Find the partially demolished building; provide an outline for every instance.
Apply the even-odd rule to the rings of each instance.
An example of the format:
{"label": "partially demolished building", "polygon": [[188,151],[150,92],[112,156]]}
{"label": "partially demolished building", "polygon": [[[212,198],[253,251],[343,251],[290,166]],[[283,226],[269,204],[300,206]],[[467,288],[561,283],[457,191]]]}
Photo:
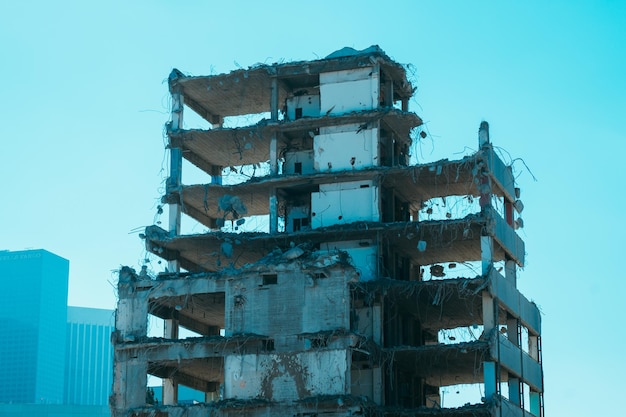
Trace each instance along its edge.
{"label": "partially demolished building", "polygon": [[[360,52],[342,50],[322,60],[257,66],[219,75],[190,77],[174,69],[169,79],[173,113],[167,127],[171,160],[164,202],[169,205],[169,227],[149,226],[144,235],[148,251],[169,262],[167,271],[155,277],[125,267],[120,270],[116,321],[114,387],[110,407],[114,416],[399,416],[543,416],[540,311],[516,289],[516,269],[524,264],[525,246],[517,234],[522,206],[511,169],[493,151],[486,122],[479,127],[479,151],[461,159],[417,164],[409,157],[414,137],[424,136],[421,119],[407,108],[414,90],[403,68],[376,46]],[[447,409],[442,397],[444,387],[476,384],[483,395],[476,402]],[[207,184],[183,185],[181,171],[185,159],[211,176]],[[145,404],[148,374],[164,379],[163,403],[156,406]],[[191,405],[177,403],[177,385],[185,385],[206,393],[206,402]],[[183,107],[193,110],[211,124],[211,129],[183,130]],[[238,184],[224,184],[222,172],[256,166],[254,176]],[[228,118],[267,112],[266,118],[247,127],[227,128]],[[165,319],[165,338],[147,337],[148,315]],[[203,233],[181,235],[182,214],[207,228]],[[254,217],[267,219],[267,231],[246,231],[246,221]],[[472,277],[453,276],[457,266],[476,266]],[[462,340],[449,336],[454,329],[467,329],[472,336]],[[179,338],[179,326],[197,333],[197,337]],[[467,208],[462,214],[450,208],[454,202]],[[443,211],[437,217],[435,201]]]}

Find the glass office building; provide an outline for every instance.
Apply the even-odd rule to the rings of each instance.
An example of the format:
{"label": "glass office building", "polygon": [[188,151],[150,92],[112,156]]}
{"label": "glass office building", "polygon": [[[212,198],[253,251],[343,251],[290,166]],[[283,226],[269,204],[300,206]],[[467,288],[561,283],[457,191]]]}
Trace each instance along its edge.
{"label": "glass office building", "polygon": [[45,250],[30,250],[26,251],[0,251],[0,282],[3,289],[0,293],[0,368],[0,403],[62,404],[64,395],[65,357],[69,261]]}
{"label": "glass office building", "polygon": [[113,358],[111,343],[111,334],[114,330],[114,311],[101,309],[77,307],[68,307],[67,324],[65,391],[65,404],[90,405],[107,405],[112,386]]}

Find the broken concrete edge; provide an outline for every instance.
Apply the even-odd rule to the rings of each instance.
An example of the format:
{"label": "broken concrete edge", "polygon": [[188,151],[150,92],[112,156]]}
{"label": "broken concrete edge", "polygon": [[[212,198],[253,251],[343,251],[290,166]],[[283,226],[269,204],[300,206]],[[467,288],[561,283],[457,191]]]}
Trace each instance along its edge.
{"label": "broken concrete edge", "polygon": [[377,405],[365,397],[349,395],[321,395],[297,400],[291,403],[281,403],[260,398],[250,399],[227,399],[209,403],[204,403],[177,405],[152,405],[125,410],[117,410],[113,408],[115,416],[142,416],[167,415],[178,415],[180,410],[185,416],[187,411],[196,411],[201,415],[214,415],[213,412],[226,411],[241,411],[273,407],[274,411],[281,406],[288,407],[291,412],[294,405],[299,406],[301,412],[328,410],[336,411],[355,412],[349,415],[360,414],[370,415],[370,413],[382,417],[448,416],[453,417],[476,417],[496,415],[497,410],[502,409],[515,412],[513,416],[528,416],[528,413],[511,403],[504,397],[496,395],[490,398],[484,398],[482,403],[472,404],[450,408],[435,408],[422,406],[410,409]]}
{"label": "broken concrete edge", "polygon": [[[414,184],[419,185],[420,177],[426,173],[432,177],[420,189],[426,199],[442,197],[437,193],[443,193],[446,187],[442,187],[435,181],[442,172],[446,171],[447,184],[466,184],[470,171],[473,185],[457,190],[459,197],[471,196],[476,197],[485,191],[504,198],[511,202],[515,201],[509,188],[514,189],[513,184],[502,185],[505,179],[499,178],[510,171],[504,168],[496,172],[486,169],[489,162],[502,167],[505,165],[491,152],[482,150],[477,153],[458,160],[451,160],[444,159],[430,163],[391,167],[381,166],[366,167],[357,171],[348,169],[338,171],[314,173],[306,176],[307,184],[325,184],[331,182],[345,182],[378,178],[401,179],[405,177],[411,177]],[[202,222],[197,216],[219,217],[219,213],[208,213],[206,205],[207,194],[210,190],[214,192],[224,192],[244,195],[253,192],[265,194],[268,186],[281,187],[298,185],[305,180],[300,174],[276,174],[268,175],[254,176],[243,182],[225,185],[221,184],[195,184],[167,187],[165,193],[161,198],[161,202],[165,204],[179,204],[191,216]],[[198,194],[197,188],[205,196],[204,209],[200,206],[195,206],[193,201],[187,201],[189,192]],[[489,185],[481,185],[479,178],[484,175],[488,175],[491,180]],[[250,214],[259,215],[268,214],[264,212],[255,212]],[[419,206],[419,200],[411,202]],[[247,213],[238,213],[243,217]],[[258,188],[262,183],[265,187]],[[492,157],[485,156],[485,152]],[[484,186],[489,189],[483,191]],[[447,176],[453,175],[454,179]],[[229,213],[224,211],[224,216]],[[500,161],[495,164],[494,160]]]}
{"label": "broken concrete edge", "polygon": [[[286,264],[298,265],[303,272],[321,272],[336,265],[354,268],[348,253],[340,249],[335,249],[328,251],[311,251],[306,243],[296,245],[282,249],[278,247],[254,263],[245,265],[241,268],[225,268],[219,271],[187,272],[161,272],[156,277],[142,276],[137,274],[134,268],[127,266],[121,266],[118,275],[118,284],[122,284],[143,281],[157,281],[176,280],[181,278],[190,279],[208,279],[212,280],[231,279],[235,276],[240,276],[254,272],[273,272],[281,269]],[[158,226],[149,226],[146,230],[147,240],[151,240],[155,236],[151,233],[155,231],[157,237],[155,241],[159,240],[164,241],[162,231]],[[229,236],[222,236],[221,241],[232,242]],[[236,239],[239,245],[243,243],[240,239]],[[150,229],[152,227],[157,229]]]}
{"label": "broken concrete edge", "polygon": [[219,231],[212,231],[201,233],[182,235],[172,237],[167,231],[157,225],[147,226],[145,230],[145,237],[146,241],[151,241],[156,244],[171,241],[182,238],[187,239],[197,237],[210,237],[221,241],[227,239],[245,241],[268,238],[274,239],[277,237],[303,237],[329,233],[345,232],[354,230],[361,231],[374,231],[394,230],[400,228],[411,228],[411,230],[418,231],[422,228],[439,227],[446,227],[446,225],[466,224],[471,223],[482,224],[488,226],[487,222],[492,220],[492,216],[487,215],[492,212],[478,213],[469,213],[464,217],[456,219],[428,220],[388,223],[372,221],[360,221],[344,224],[338,224],[305,231],[294,232],[287,234],[283,233],[271,234],[263,232],[249,232],[235,233]]}
{"label": "broken concrete edge", "polygon": [[[147,336],[135,338],[132,340],[122,340],[113,338],[116,350],[133,350],[139,348],[145,349],[145,348],[180,345],[185,346],[195,344],[200,344],[221,346],[234,345],[243,349],[248,344],[256,344],[260,342],[272,340],[273,338],[269,336],[250,333],[239,333],[231,336],[209,336],[191,337],[183,339],[171,339],[159,337],[153,337]],[[293,336],[299,339],[316,338],[324,338],[330,340],[335,340],[344,339],[348,341],[347,345],[354,347],[368,345],[371,341],[364,336],[346,329],[338,329],[326,331],[300,333]],[[327,350],[336,350],[334,347]]]}
{"label": "broken concrete edge", "polygon": [[175,339],[145,336],[136,338],[131,341],[116,341],[115,346],[116,350],[120,350],[135,349],[139,346],[145,348],[162,346],[163,344],[178,345],[183,345],[203,343],[211,345],[236,344],[241,345],[251,341],[251,340],[258,341],[270,340],[271,338],[268,336],[251,333],[241,333],[226,337],[217,335],[211,336],[190,337],[183,339]]}
{"label": "broken concrete edge", "polygon": [[357,282],[350,284],[353,288],[370,293],[385,293],[388,291],[395,291],[397,296],[401,296],[407,298],[414,296],[415,292],[418,292],[430,289],[437,290],[443,285],[457,287],[461,294],[474,295],[479,293],[488,284],[486,276],[477,276],[473,278],[450,278],[438,280],[416,281],[411,281],[399,280],[386,277],[382,277],[375,280],[364,282]]}
{"label": "broken concrete edge", "polygon": [[[476,156],[471,156],[460,160],[450,161],[446,159],[426,164],[420,164],[396,167],[379,166],[367,167],[357,170],[342,170],[322,172],[306,175],[306,181],[313,183],[324,184],[326,179],[330,179],[337,183],[359,180],[361,178],[366,179],[378,176],[392,176],[396,175],[409,176],[413,178],[416,184],[422,171],[433,171],[444,165],[460,165],[477,161]],[[239,187],[268,182],[274,183],[278,186],[285,185],[295,181],[303,181],[305,178],[299,174],[276,174],[276,175],[251,176],[247,181],[234,184],[216,184],[212,183],[198,184],[188,184],[177,187],[171,187],[166,189],[166,193],[161,197],[161,203],[182,204],[179,194],[181,190],[197,187],[211,188],[227,190],[235,190]],[[458,195],[465,196],[469,194]]]}
{"label": "broken concrete edge", "polygon": [[[208,239],[218,242],[228,242],[240,245],[246,242],[250,243],[271,240],[277,243],[275,251],[281,251],[290,249],[284,241],[282,246],[276,239],[288,239],[290,244],[296,242],[312,244],[330,233],[360,233],[370,234],[378,232],[410,231],[419,232],[437,228],[477,226],[481,227],[484,233],[497,239],[502,249],[508,253],[519,266],[524,266],[524,246],[523,242],[511,227],[507,225],[498,213],[493,208],[487,207],[480,212],[469,214],[463,218],[438,220],[385,223],[380,222],[362,221],[345,224],[340,224],[311,230],[292,233],[288,235],[283,233],[273,234],[261,232],[252,232],[234,233],[219,231],[210,231],[203,233],[176,236],[172,237],[168,232],[156,225],[148,226],[145,231],[145,241],[147,250],[167,260],[177,259],[180,255],[177,250],[168,247],[168,243],[183,239],[189,240],[200,239]],[[506,245],[510,242],[511,246]]]}
{"label": "broken concrete edge", "polygon": [[[171,92],[176,91],[178,87],[186,82],[192,81],[196,79],[204,79],[211,78],[217,80],[224,80],[235,77],[241,77],[245,79],[253,75],[258,74],[270,76],[285,76],[302,74],[302,68],[306,68],[306,74],[310,73],[315,74],[324,71],[334,71],[341,70],[342,64],[348,63],[351,67],[358,66],[370,66],[377,63],[386,68],[396,72],[401,71],[404,75],[406,72],[405,66],[396,62],[389,57],[381,48],[376,45],[361,51],[357,51],[353,54],[340,54],[334,55],[337,51],[324,58],[316,60],[310,60],[292,61],[284,63],[280,63],[264,64],[258,63],[248,67],[234,70],[226,73],[204,76],[189,76],[175,68],[171,72],[168,78],[168,84]],[[333,63],[340,67],[341,68],[333,68]],[[411,95],[415,89],[411,86]]]}
{"label": "broken concrete edge", "polygon": [[166,133],[170,138],[177,140],[175,144],[169,143],[167,148],[180,147],[180,143],[194,134],[205,134],[210,135],[225,132],[232,134],[242,133],[248,136],[255,136],[260,138],[264,135],[276,132],[286,132],[314,128],[362,122],[372,122],[389,118],[407,120],[407,124],[415,128],[423,125],[423,121],[416,113],[387,107],[382,109],[353,111],[348,113],[324,115],[319,117],[305,117],[294,120],[285,119],[276,121],[265,118],[252,125],[231,128],[227,127],[221,127],[210,129],[185,129],[173,128],[171,122],[166,123]]}

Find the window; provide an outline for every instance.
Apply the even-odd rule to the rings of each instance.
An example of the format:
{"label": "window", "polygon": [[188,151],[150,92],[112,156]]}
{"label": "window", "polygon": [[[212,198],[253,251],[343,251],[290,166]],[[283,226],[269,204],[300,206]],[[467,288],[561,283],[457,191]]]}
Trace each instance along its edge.
{"label": "window", "polygon": [[277,275],[275,274],[266,274],[262,276],[263,278],[263,285],[273,285],[277,284]]}

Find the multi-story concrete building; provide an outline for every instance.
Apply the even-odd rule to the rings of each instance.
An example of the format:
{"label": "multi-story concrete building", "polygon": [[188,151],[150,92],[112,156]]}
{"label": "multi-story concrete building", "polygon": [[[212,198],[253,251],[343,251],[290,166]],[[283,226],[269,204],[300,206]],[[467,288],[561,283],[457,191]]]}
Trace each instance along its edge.
{"label": "multi-story concrete building", "polygon": [[114,331],[114,311],[112,310],[69,306],[67,316],[66,362],[65,373],[65,404],[96,405],[107,405],[112,386],[112,372],[113,354],[111,342],[111,335]]}
{"label": "multi-story concrete building", "polygon": [[[478,152],[459,160],[417,164],[410,156],[413,140],[426,135],[420,128],[422,120],[407,107],[414,90],[402,67],[376,47],[359,52],[344,49],[322,60],[258,66],[213,76],[187,77],[175,69],[169,77],[173,116],[167,127],[171,155],[169,180],[163,201],[169,205],[169,228],[147,227],[144,238],[149,251],[168,261],[168,271],[153,278],[125,267],[119,273],[116,325],[114,391],[110,402],[114,416],[295,416],[415,416],[419,415],[490,416],[543,415],[539,310],[516,290],[516,270],[524,264],[525,246],[514,230],[521,225],[522,206],[511,169],[492,150],[487,123],[480,124]],[[475,402],[452,410],[442,403],[441,389],[466,384],[479,387],[482,394]],[[164,378],[163,406],[147,407],[145,399],[147,375]],[[193,163],[212,177],[207,184],[182,185],[183,160]],[[190,405],[176,403],[179,384],[205,392],[205,403]],[[183,108],[188,107],[212,124],[210,129],[183,130]],[[165,319],[165,338],[147,338],[147,315]],[[249,127],[227,128],[232,117],[263,113],[267,117]],[[223,170],[245,172],[247,166],[254,173],[248,181],[226,185],[221,177]],[[181,235],[182,213],[207,228],[203,233]],[[268,230],[250,232],[244,229],[252,216],[266,216]],[[199,337],[179,338],[179,325],[196,333]],[[470,276],[457,276],[461,266],[478,271]],[[461,340],[449,335],[464,330],[469,336]]]}
{"label": "multi-story concrete building", "polygon": [[65,349],[69,261],[45,250],[28,250],[24,251],[0,251],[0,280],[3,290],[0,294],[0,332],[3,336],[0,345],[0,403],[62,404],[63,400],[64,384]]}

